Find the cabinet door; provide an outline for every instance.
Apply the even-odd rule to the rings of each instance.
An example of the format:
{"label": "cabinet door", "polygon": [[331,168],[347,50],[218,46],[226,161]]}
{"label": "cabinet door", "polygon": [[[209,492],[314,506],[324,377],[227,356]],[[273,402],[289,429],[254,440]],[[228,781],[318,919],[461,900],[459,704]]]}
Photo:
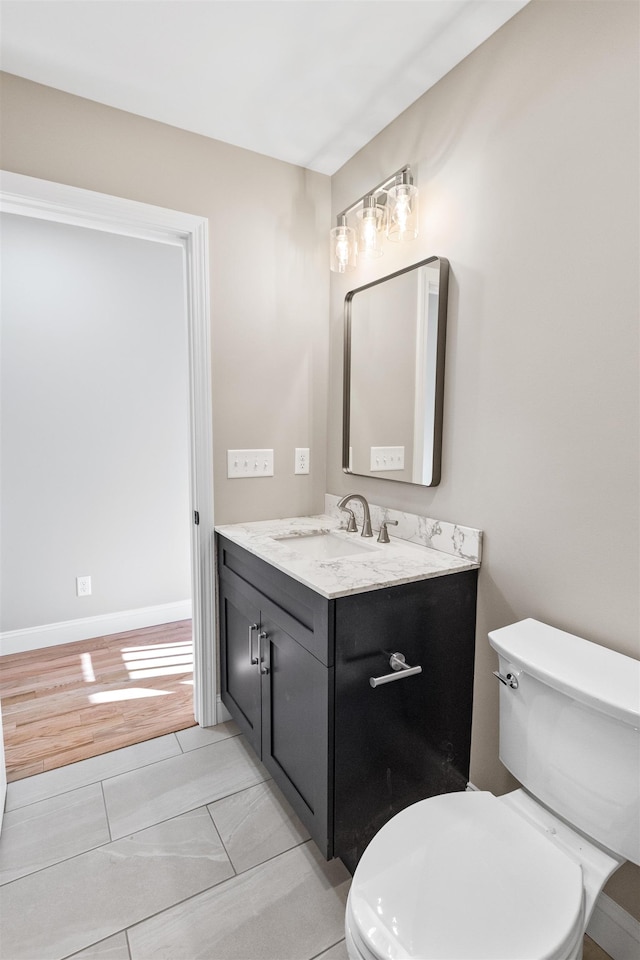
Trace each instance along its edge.
{"label": "cabinet door", "polygon": [[221,582],[219,607],[220,619],[221,699],[256,752],[260,757],[261,745],[261,678],[259,670],[258,655],[260,611],[251,597]]}
{"label": "cabinet door", "polygon": [[332,816],[332,786],[328,762],[333,705],[331,693],[333,685],[333,667],[329,669],[293,639],[274,618],[266,618],[263,611],[262,625],[263,687],[263,712],[262,759],[298,814],[306,825],[325,856],[332,856],[332,838],[329,833]]}

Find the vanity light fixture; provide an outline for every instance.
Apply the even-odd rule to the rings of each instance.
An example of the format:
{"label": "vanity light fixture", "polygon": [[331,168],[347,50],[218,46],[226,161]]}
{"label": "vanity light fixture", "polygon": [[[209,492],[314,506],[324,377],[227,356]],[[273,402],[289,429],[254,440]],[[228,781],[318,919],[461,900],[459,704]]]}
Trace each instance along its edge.
{"label": "vanity light fixture", "polygon": [[355,268],[357,262],[356,231],[347,225],[346,215],[342,214],[338,216],[337,226],[330,231],[330,267],[333,272],[343,273],[351,271]]}
{"label": "vanity light fixture", "polygon": [[[409,165],[405,165],[341,212],[337,218],[337,226],[330,230],[330,267],[333,272],[344,273],[354,270],[357,264],[358,255],[368,258],[376,258],[382,255],[384,235],[394,241],[414,240],[418,235],[418,222],[417,218],[418,190],[414,185]],[[357,231],[348,224],[348,216],[356,212]]]}
{"label": "vanity light fixture", "polygon": [[388,190],[388,222],[387,235],[389,240],[396,241],[414,240],[418,234],[417,211],[417,189],[413,184],[412,178],[409,169],[402,172],[401,178]]}
{"label": "vanity light fixture", "polygon": [[362,200],[362,208],[356,212],[359,220],[357,240],[357,250],[360,255],[372,259],[380,257],[383,253],[382,238],[385,231],[387,219],[387,210],[386,205],[379,204],[374,194],[369,194]]}

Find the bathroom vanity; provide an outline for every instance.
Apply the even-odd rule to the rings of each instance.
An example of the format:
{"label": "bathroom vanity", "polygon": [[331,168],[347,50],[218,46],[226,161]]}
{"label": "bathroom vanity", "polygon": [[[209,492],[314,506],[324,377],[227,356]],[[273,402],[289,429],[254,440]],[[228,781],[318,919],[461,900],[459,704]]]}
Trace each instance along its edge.
{"label": "bathroom vanity", "polygon": [[[477,570],[480,561],[393,538],[389,545],[342,531],[339,519],[325,515],[218,527],[217,538],[222,701],[327,858],[338,856],[352,872],[370,839],[390,817],[417,799],[466,788],[469,768]],[[408,667],[421,666],[421,672],[391,669],[392,654],[401,652]],[[395,677],[373,686],[370,679]]]}

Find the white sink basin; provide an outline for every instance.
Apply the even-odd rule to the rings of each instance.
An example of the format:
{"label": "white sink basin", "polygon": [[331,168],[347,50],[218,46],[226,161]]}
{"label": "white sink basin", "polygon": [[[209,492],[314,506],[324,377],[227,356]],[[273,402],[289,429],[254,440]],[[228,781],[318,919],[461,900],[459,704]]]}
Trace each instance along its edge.
{"label": "white sink basin", "polygon": [[333,559],[351,556],[361,556],[372,551],[378,552],[375,546],[362,542],[360,535],[350,535],[354,539],[346,539],[346,535],[340,536],[330,531],[323,531],[314,533],[271,538],[309,558],[318,560]]}

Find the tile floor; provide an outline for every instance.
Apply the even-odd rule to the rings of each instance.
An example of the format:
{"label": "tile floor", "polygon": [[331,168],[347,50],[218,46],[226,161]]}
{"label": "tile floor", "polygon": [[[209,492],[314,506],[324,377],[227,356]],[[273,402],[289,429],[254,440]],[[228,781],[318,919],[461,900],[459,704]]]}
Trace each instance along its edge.
{"label": "tile floor", "polygon": [[[350,877],[339,861],[326,863],[274,783],[231,722],[206,730],[195,727],[9,784],[0,849],[0,960],[298,960],[348,960],[343,938],[344,911]],[[585,960],[606,960],[607,954],[585,937]]]}
{"label": "tile floor", "polygon": [[195,727],[9,784],[0,848],[0,960],[153,960],[160,957],[169,960],[348,960],[343,939],[344,910],[350,877],[340,862],[326,863],[276,786],[231,722],[205,731]]}

